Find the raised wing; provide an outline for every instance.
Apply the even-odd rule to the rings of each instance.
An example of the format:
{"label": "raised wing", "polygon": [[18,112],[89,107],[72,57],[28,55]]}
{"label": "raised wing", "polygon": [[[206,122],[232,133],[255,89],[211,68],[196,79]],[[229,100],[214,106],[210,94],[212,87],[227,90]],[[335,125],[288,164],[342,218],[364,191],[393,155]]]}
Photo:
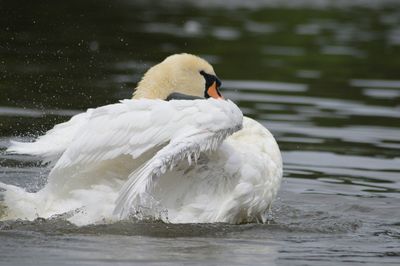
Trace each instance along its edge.
{"label": "raised wing", "polygon": [[129,154],[136,158],[146,151],[158,145],[161,145],[168,140],[168,135],[163,132],[162,118],[167,125],[170,115],[174,115],[174,109],[169,106],[164,106],[162,100],[124,100],[119,103],[105,106],[94,109],[85,125],[79,131],[74,139],[58,161],[53,170],[56,170],[76,165],[83,166],[102,161],[112,159],[124,154]]}
{"label": "raised wing", "polygon": [[[84,177],[84,173],[102,165],[102,162],[116,158],[122,155],[129,155],[134,159],[150,150],[157,151],[153,157],[132,173],[120,193],[115,212],[124,218],[129,214],[130,206],[135,206],[151,188],[153,182],[170,168],[186,158],[196,160],[201,152],[215,149],[228,135],[241,128],[243,116],[239,108],[230,101],[212,99],[186,100],[173,100],[169,101],[142,99],[138,100],[125,100],[119,103],[93,109],[73,117],[70,121],[56,126],[44,136],[39,137],[37,141],[25,145],[35,148],[25,149],[28,153],[46,156],[57,156],[58,160],[49,176],[49,184],[53,184],[57,190],[62,188],[64,183],[75,176]],[[24,152],[22,148],[17,150],[14,145],[14,152]]]}
{"label": "raised wing", "polygon": [[169,169],[171,169],[183,160],[187,159],[191,165],[191,159],[197,160],[201,152],[215,150],[225,138],[241,128],[241,122],[238,121],[229,127],[223,128],[217,131],[203,130],[199,128],[194,128],[185,132],[181,135],[176,136],[171,140],[169,144],[156,153],[156,155],[129,176],[128,180],[124,185],[117,200],[114,214],[118,215],[121,219],[125,218],[130,214],[132,210],[139,205],[147,206],[146,200],[148,200],[148,193],[151,189],[153,183],[163,174]]}
{"label": "raised wing", "polygon": [[115,158],[121,155],[128,154],[135,158],[152,148],[164,145],[177,136],[181,136],[189,129],[195,129],[213,132],[230,127],[234,124],[241,123],[242,114],[238,107],[229,101],[211,99],[207,100],[189,100],[169,101],[141,99],[142,100],[125,100],[120,103],[94,109],[87,122],[77,133],[74,139],[58,161],[53,170],[69,167],[75,165],[85,165]]}
{"label": "raised wing", "polygon": [[48,160],[55,160],[56,163],[49,177],[51,179],[57,176],[57,172],[72,166],[76,166],[83,170],[92,164],[112,159],[124,154],[137,158],[145,152],[156,147],[162,147],[172,140],[183,136],[187,132],[193,132],[197,134],[201,131],[212,134],[220,130],[234,127],[242,122],[242,114],[236,105],[229,101],[211,99],[205,100],[173,100],[169,101],[142,99],[138,100],[124,100],[119,103],[88,110],[87,112],[74,116],[67,122],[57,125],[52,129],[32,143],[15,143],[7,150],[11,152],[39,155]]}
{"label": "raised wing", "polygon": [[46,134],[37,138],[34,142],[23,142],[11,141],[11,146],[7,150],[8,153],[25,154],[39,156],[46,161],[53,161],[59,158],[72,142],[76,134],[87,122],[93,109],[89,109],[87,112],[79,114],[74,116],[68,121],[57,125],[52,129],[46,132]]}

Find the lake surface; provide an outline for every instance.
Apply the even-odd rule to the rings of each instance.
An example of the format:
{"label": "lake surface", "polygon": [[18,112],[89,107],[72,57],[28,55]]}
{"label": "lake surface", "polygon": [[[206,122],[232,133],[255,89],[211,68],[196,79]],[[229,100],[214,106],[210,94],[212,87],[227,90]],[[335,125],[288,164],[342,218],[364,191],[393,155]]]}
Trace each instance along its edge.
{"label": "lake surface", "polygon": [[263,123],[275,136],[282,150],[284,165],[284,180],[268,224],[247,224],[241,225],[209,224],[177,225],[154,222],[123,222],[112,224],[77,227],[65,221],[62,216],[46,220],[0,222],[0,265],[123,265],[127,264],[262,265],[398,265],[400,261],[400,5],[397,1],[288,1],[169,1],[161,4],[155,1],[35,1],[29,2],[1,1],[0,13],[0,181],[25,187],[32,192],[40,189],[46,181],[47,170],[32,157],[8,155],[3,152],[11,139],[31,139],[85,109],[112,103],[130,96],[136,83],[147,68],[173,53],[186,52],[198,54],[211,62],[223,83],[222,94],[237,103],[245,114]]}

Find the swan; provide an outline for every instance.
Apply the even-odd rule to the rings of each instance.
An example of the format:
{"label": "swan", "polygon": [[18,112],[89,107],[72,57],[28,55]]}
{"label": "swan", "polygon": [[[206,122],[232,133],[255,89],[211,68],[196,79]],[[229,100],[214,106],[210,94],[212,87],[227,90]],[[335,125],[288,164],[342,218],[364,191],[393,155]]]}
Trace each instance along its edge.
{"label": "swan", "polygon": [[189,54],[174,54],[149,69],[138,84],[131,99],[123,100],[117,103],[88,110],[72,117],[69,121],[59,124],[32,142],[12,142],[7,153],[38,156],[51,167],[45,187],[34,194],[14,185],[0,183],[7,212],[1,219],[25,219],[32,220],[38,217],[48,218],[57,215],[62,215],[71,222],[78,225],[109,222],[130,218],[153,218],[172,223],[207,223],[222,222],[235,224],[250,222],[265,222],[267,213],[278,191],[282,177],[282,162],[280,150],[272,134],[255,120],[243,116],[239,108],[232,102],[223,98],[220,91],[221,82],[216,75],[212,66],[202,58]]}

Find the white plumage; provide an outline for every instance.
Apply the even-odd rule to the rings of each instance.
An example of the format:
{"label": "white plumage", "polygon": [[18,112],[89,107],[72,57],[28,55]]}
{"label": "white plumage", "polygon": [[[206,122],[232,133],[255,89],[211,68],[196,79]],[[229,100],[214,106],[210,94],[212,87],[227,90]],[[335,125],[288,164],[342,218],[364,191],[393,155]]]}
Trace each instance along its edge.
{"label": "white plumage", "polygon": [[282,163],[279,148],[269,131],[252,119],[244,117],[238,107],[230,100],[210,99],[168,101],[145,99],[124,100],[119,103],[100,107],[72,117],[69,121],[58,125],[32,143],[13,142],[8,151],[14,153],[30,154],[40,156],[52,166],[46,186],[38,193],[29,193],[18,187],[2,184],[7,212],[5,219],[47,217],[58,214],[68,213],[69,220],[80,225],[97,222],[112,221],[126,218],[132,215],[138,218],[147,217],[158,218],[171,222],[221,222],[238,223],[265,220],[265,215],[278,190],[282,175]]}

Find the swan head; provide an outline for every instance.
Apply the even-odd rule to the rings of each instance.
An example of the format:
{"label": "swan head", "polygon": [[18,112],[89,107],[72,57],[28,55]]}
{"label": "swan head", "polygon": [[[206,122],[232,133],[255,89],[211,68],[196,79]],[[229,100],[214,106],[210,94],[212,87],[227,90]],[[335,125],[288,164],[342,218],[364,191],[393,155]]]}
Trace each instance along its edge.
{"label": "swan head", "polygon": [[199,98],[207,98],[211,97],[216,98],[223,98],[218,90],[221,85],[220,81],[217,77],[213,68],[208,62],[201,58],[194,55],[184,53],[169,56],[165,60],[149,69],[138,84],[133,95],[134,99],[146,98],[151,99],[170,99],[172,95],[178,95]]}

